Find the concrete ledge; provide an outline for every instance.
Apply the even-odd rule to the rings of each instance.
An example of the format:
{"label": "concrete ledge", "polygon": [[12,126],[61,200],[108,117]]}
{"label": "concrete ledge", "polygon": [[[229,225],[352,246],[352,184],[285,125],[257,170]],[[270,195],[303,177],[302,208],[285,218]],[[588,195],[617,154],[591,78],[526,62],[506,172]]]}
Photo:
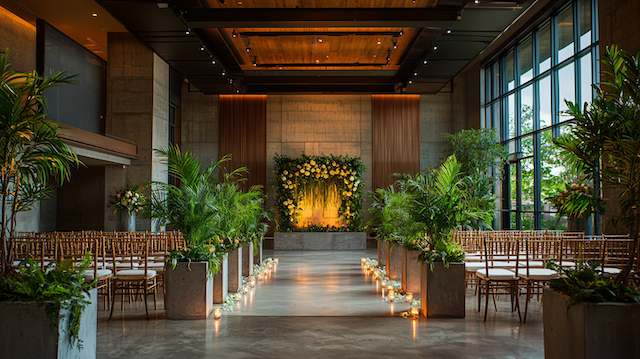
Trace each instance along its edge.
{"label": "concrete ledge", "polygon": [[366,249],[366,243],[367,237],[365,232],[275,232],[274,250],[359,250]]}

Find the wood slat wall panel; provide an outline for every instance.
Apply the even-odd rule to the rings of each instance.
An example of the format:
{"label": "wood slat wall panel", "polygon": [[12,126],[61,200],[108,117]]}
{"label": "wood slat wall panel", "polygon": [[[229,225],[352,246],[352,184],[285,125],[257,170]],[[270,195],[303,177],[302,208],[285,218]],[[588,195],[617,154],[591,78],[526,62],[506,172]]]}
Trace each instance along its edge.
{"label": "wood slat wall panel", "polygon": [[394,173],[405,173],[416,174],[420,169],[420,95],[372,95],[372,123],[373,185],[374,189],[388,186],[394,182]]}
{"label": "wood slat wall panel", "polygon": [[246,186],[258,185],[266,186],[266,106],[267,96],[261,95],[219,95],[219,155],[232,154],[232,160],[227,164],[227,168],[247,167],[249,171]]}

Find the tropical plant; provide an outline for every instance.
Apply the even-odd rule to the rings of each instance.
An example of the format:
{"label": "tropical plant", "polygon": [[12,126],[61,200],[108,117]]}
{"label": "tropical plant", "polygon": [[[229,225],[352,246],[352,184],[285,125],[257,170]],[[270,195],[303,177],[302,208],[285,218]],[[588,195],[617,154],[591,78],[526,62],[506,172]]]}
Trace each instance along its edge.
{"label": "tropical plant", "polygon": [[46,78],[41,77],[34,73],[19,73],[12,70],[5,55],[0,54],[0,210],[1,264],[3,272],[10,271],[13,260],[13,248],[12,244],[16,228],[16,215],[20,212],[30,210],[35,202],[48,196],[51,192],[51,184],[56,181],[61,185],[69,178],[72,168],[80,164],[76,156],[58,135],[57,127],[54,123],[47,120],[47,110],[44,92],[57,85],[70,82],[71,77],[58,73]]}
{"label": "tropical plant", "polygon": [[415,216],[424,226],[429,243],[428,249],[423,252],[422,259],[430,262],[441,261],[448,263],[452,261],[460,261],[464,258],[463,251],[451,240],[451,234],[454,229],[474,227],[479,223],[487,224],[492,220],[493,208],[488,209],[480,205],[467,190],[472,185],[473,177],[463,175],[462,168],[455,155],[451,155],[439,167],[428,172],[405,178],[400,185],[403,190],[413,194],[415,201]]}
{"label": "tropical plant", "polygon": [[415,200],[412,194],[406,191],[396,190],[392,185],[385,189],[378,189],[372,197],[372,206],[370,207],[371,219],[370,228],[375,231],[379,238],[385,240],[413,249],[419,249],[425,236],[424,225],[415,218]]}
{"label": "tropical plant", "polygon": [[40,263],[33,260],[26,260],[20,263],[16,271],[6,275],[0,276],[0,301],[47,302],[52,302],[53,306],[48,307],[49,315],[53,325],[57,325],[58,314],[61,310],[68,311],[69,315],[68,328],[68,336],[71,345],[83,345],[79,337],[81,316],[83,310],[90,302],[87,296],[89,290],[95,286],[95,282],[87,282],[84,275],[85,271],[89,268],[92,258],[88,255],[80,264],[69,261],[63,261],[41,268]]}
{"label": "tropical plant", "polygon": [[620,217],[627,226],[628,232],[633,240],[633,245],[626,268],[620,274],[616,280],[626,284],[634,261],[640,248],[640,160],[640,85],[640,52],[634,56],[630,56],[616,46],[609,46],[603,59],[605,80],[599,87],[595,87],[597,96],[590,105],[585,105],[583,109],[571,102],[567,101],[569,112],[574,118],[574,126],[568,134],[560,137],[556,142],[565,152],[568,161],[572,161],[575,166],[582,168],[585,176],[593,181],[593,202],[602,202],[601,182],[619,189]]}
{"label": "tropical plant", "polygon": [[596,212],[597,208],[601,203],[598,201],[594,203],[593,192],[591,188],[587,184],[579,183],[571,183],[569,184],[565,184],[565,188],[554,196],[550,197],[549,199],[558,210],[559,215],[565,215],[572,218],[584,218]]}

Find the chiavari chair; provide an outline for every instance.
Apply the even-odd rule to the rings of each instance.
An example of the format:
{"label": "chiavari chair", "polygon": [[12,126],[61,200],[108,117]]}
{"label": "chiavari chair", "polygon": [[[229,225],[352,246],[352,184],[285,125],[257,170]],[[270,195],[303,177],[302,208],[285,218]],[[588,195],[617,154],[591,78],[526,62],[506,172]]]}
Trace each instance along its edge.
{"label": "chiavari chair", "polygon": [[611,276],[618,274],[629,265],[633,265],[633,258],[631,258],[631,252],[633,249],[633,241],[627,236],[620,236],[604,235],[603,252],[603,259],[601,269],[604,275]]}
{"label": "chiavari chair", "polygon": [[551,269],[545,268],[545,264],[550,261],[556,261],[560,256],[561,240],[558,238],[532,235],[524,240],[525,250],[525,265],[520,274],[520,280],[524,283],[526,290],[524,317],[523,322],[526,322],[529,302],[533,294],[540,295],[543,287],[550,281],[559,277],[559,273]]}
{"label": "chiavari chair", "polygon": [[[112,241],[112,248],[113,266],[116,271],[111,283],[112,291],[112,298],[109,319],[112,318],[116,295],[121,293],[121,309],[123,311],[124,295],[142,296],[144,301],[146,317],[149,318],[148,305],[148,296],[153,294],[154,308],[156,307],[157,273],[155,270],[148,268],[149,242],[144,233],[125,233],[125,234],[114,237]],[[126,258],[129,260],[120,263],[127,263],[131,266],[125,269],[116,265],[117,260]],[[139,264],[134,267],[134,263]]]}
{"label": "chiavari chair", "polygon": [[[495,305],[495,295],[505,294],[511,296],[511,305],[512,311],[517,310],[520,322],[521,318],[518,294],[519,275],[518,271],[520,256],[520,238],[497,233],[492,236],[486,236],[484,239],[484,253],[485,267],[476,271],[478,283],[477,289],[478,301],[478,311],[480,311],[482,294],[485,298],[485,302],[484,321],[486,321],[488,308],[489,295],[494,295],[494,307]],[[502,261],[493,261],[497,257],[501,259],[506,258],[514,258],[514,267],[509,269],[491,266]]]}

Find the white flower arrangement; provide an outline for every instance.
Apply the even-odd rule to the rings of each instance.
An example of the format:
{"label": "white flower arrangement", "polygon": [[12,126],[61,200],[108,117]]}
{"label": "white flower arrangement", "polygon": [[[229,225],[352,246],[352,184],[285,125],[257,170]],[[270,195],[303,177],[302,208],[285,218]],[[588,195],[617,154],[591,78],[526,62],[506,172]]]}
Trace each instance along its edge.
{"label": "white flower arrangement", "polygon": [[131,188],[119,191],[115,194],[112,202],[112,206],[118,210],[122,210],[126,211],[130,214],[139,212],[143,208],[146,203],[146,198],[143,194],[139,192],[137,188]]}

